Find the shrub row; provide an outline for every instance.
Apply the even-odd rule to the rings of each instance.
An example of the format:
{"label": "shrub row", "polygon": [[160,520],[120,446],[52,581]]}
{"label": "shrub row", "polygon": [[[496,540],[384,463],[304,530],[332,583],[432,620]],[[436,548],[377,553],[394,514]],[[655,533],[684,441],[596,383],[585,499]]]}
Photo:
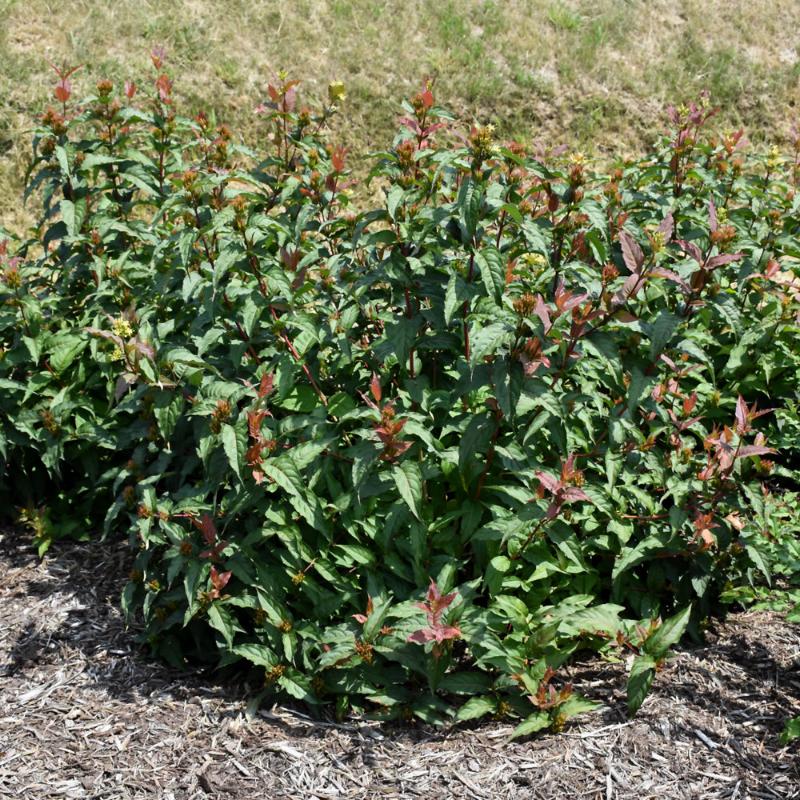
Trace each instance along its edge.
{"label": "shrub row", "polygon": [[145,92],[100,81],[93,96],[75,104],[69,70],[60,71],[56,99],[37,127],[28,193],[44,210],[33,236],[3,243],[0,294],[0,494],[23,509],[42,550],[60,535],[128,529],[137,557],[122,602],[156,652],[173,662],[249,663],[264,675],[264,691],[388,718],[469,719],[488,714],[520,718],[519,735],[560,725],[591,705],[560,679],[559,670],[578,650],[634,659],[628,690],[631,710],[639,707],[662,660],[687,627],[695,636],[733,586],[768,571],[776,537],[786,537],[780,489],[797,485],[800,443],[797,146],[792,157],[751,154],[741,132],[706,136],[713,113],[707,100],[669,111],[671,130],[651,156],[600,174],[579,153],[529,152],[519,144],[497,142],[491,125],[464,131],[437,105],[429,82],[405,106],[400,132],[389,150],[374,155],[367,187],[380,204],[354,212],[346,148],[326,142],[326,122],[345,98],[342,84],[330,84],[328,102],[315,111],[299,105],[296,82],[280,76],[261,107],[264,140],[252,150],[208,116],[180,117],[161,53],[153,54],[156,80]]}

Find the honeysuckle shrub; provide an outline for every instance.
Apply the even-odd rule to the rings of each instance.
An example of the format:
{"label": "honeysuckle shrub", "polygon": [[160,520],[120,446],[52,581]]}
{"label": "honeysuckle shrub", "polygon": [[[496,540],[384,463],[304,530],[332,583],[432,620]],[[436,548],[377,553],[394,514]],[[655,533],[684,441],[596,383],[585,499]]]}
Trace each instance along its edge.
{"label": "honeysuckle shrub", "polygon": [[137,555],[122,602],[154,651],[174,663],[246,664],[259,673],[265,692],[390,718],[436,721],[494,716],[521,719],[518,735],[553,727],[594,704],[576,695],[558,672],[577,652],[594,651],[606,658],[634,657],[627,694],[636,711],[669,649],[687,629],[695,635],[737,587],[768,573],[775,549],[793,552],[780,494],[798,483],[800,285],[797,208],[798,153],[751,153],[740,131],[714,138],[708,101],[669,110],[671,130],[651,156],[599,173],[579,154],[536,152],[496,141],[491,126],[462,127],[437,105],[429,82],[405,105],[400,132],[388,150],[374,155],[369,180],[373,208],[353,210],[346,146],[327,141],[326,123],[345,97],[337,82],[320,110],[299,105],[296,83],[280,75],[260,107],[264,138],[250,149],[205,114],[192,119],[178,115],[162,53],[154,53],[155,85],[147,90],[100,81],[93,95],[76,104],[69,70],[59,70],[57,101],[36,127],[29,194],[44,210],[35,235],[3,243],[0,324],[0,445],[5,503],[19,505],[42,550],[57,536],[127,530]]}

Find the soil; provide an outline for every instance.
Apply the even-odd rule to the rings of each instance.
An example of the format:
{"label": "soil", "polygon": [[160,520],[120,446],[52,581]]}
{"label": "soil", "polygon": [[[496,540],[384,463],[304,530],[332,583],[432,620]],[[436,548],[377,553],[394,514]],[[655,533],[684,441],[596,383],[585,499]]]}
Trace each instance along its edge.
{"label": "soil", "polygon": [[563,733],[509,743],[512,725],[496,722],[442,731],[424,726],[401,727],[356,720],[344,724],[313,719],[298,709],[278,705],[247,716],[247,686],[174,670],[147,658],[123,623],[117,603],[129,560],[124,546],[108,543],[60,544],[41,561],[20,533],[0,533],[0,797],[30,800],[57,798],[196,800],[271,798],[492,798],[690,799],[713,798],[786,800],[800,797],[800,744],[781,747],[777,738],[787,718],[800,714],[800,627],[767,612],[739,613],[712,625],[705,646],[680,650],[657,677],[653,690],[635,719],[627,719],[624,706],[625,666],[596,660],[573,665],[570,677],[578,691],[604,703],[602,709],[576,719]]}

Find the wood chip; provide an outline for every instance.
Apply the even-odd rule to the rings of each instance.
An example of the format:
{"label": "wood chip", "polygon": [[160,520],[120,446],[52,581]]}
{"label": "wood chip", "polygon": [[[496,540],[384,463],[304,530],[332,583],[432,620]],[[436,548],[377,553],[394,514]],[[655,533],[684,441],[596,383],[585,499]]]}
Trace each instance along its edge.
{"label": "wood chip", "polygon": [[442,732],[426,726],[381,725],[365,720],[314,719],[302,708],[276,706],[246,717],[250,686],[210,682],[199,672],[178,672],[145,657],[122,621],[117,600],[130,568],[128,550],[112,543],[58,544],[42,562],[18,533],[0,531],[0,605],[3,609],[0,648],[0,799],[132,800],[151,796],[171,800],[248,800],[252,797],[354,800],[417,798],[436,800],[596,799],[617,800],[800,799],[800,744],[780,748],[777,739],[787,717],[800,714],[800,629],[767,612],[731,615],[726,622],[713,624],[705,646],[679,652],[658,675],[647,703],[633,720],[625,712],[625,665],[589,660],[571,665],[568,674],[577,691],[604,704],[601,710],[578,718],[562,733],[509,744],[510,721]]}

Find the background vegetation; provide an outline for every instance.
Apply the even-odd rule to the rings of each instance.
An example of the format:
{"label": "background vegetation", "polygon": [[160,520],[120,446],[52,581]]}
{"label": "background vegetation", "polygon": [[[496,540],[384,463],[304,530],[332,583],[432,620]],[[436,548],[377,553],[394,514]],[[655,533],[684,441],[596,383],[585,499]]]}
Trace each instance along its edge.
{"label": "background vegetation", "polygon": [[800,5],[792,0],[568,0],[445,0],[436,3],[413,0],[303,0],[283,4],[272,0],[176,0],[172,2],[117,0],[0,0],[0,181],[11,188],[0,199],[0,223],[10,227],[29,218],[18,202],[24,175],[32,108],[42,107],[51,97],[53,74],[46,60],[84,65],[83,80],[145,80],[151,47],[162,44],[167,50],[179,100],[190,108],[210,107],[251,143],[257,126],[252,108],[265,97],[267,83],[282,68],[303,82],[304,96],[323,98],[329,80],[341,79],[347,86],[347,131],[336,131],[351,146],[351,163],[367,151],[385,146],[395,131],[398,98],[414,94],[424,74],[437,75],[437,99],[458,115],[498,125],[498,135],[577,146],[593,155],[635,155],[657,139],[663,128],[662,108],[707,88],[723,112],[718,127],[746,125],[750,141],[779,141],[787,136],[797,100],[799,68],[796,33],[800,25]]}

